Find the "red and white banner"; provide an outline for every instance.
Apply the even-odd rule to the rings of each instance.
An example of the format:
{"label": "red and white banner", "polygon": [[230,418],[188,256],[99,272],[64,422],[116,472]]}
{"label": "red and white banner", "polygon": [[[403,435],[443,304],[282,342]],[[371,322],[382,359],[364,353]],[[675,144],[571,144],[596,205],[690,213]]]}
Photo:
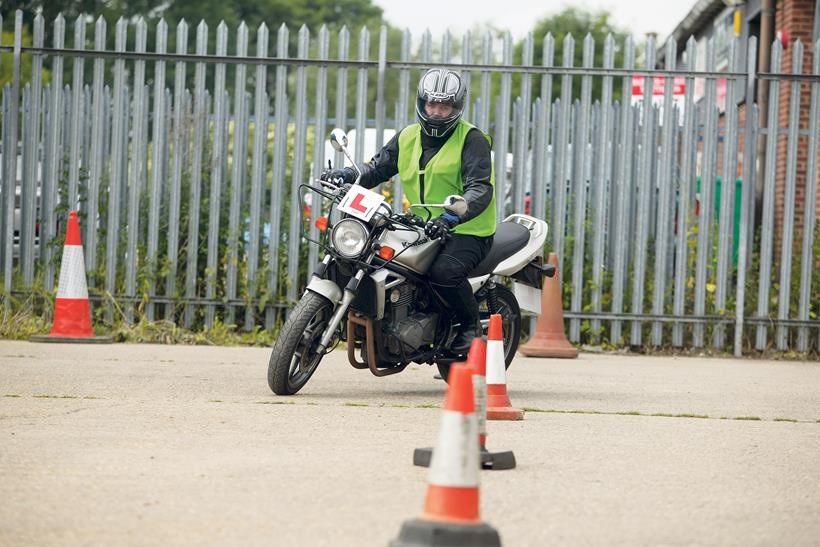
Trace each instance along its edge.
{"label": "red and white banner", "polygon": [[[632,76],[632,97],[643,97],[646,76]],[[652,93],[653,97],[658,96],[663,96],[665,91],[665,77],[653,77],[653,86]],[[683,97],[685,90],[685,81],[684,77],[674,77],[673,82],[673,97]]]}
{"label": "red and white banner", "polygon": [[[673,77],[672,103],[678,108],[680,118],[679,122],[682,122],[683,118],[685,87],[685,77]],[[653,105],[661,107],[662,110],[664,106],[665,84],[666,77],[652,77],[651,101]],[[646,78],[645,76],[632,76],[632,89],[631,104],[634,105],[643,101]]]}

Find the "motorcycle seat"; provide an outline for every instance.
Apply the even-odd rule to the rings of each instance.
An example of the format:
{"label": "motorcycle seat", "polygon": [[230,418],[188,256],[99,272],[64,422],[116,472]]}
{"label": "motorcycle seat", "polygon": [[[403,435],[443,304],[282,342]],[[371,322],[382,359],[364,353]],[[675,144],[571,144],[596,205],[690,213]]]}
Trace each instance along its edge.
{"label": "motorcycle seat", "polygon": [[529,230],[523,225],[513,222],[501,222],[497,226],[490,251],[482,261],[470,272],[469,277],[478,277],[491,274],[496,267],[500,263],[525,247],[530,238]]}

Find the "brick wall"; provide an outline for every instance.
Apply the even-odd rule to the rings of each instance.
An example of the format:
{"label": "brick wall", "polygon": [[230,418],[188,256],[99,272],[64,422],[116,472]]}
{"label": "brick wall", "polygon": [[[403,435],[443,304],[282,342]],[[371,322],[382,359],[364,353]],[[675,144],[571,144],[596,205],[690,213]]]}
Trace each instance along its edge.
{"label": "brick wall", "polygon": [[[788,37],[788,44],[781,61],[781,71],[791,73],[795,41],[800,39],[804,47],[803,73],[812,73],[812,36],[815,4],[815,0],[780,0],[776,2],[775,33],[786,33]],[[795,243],[799,244],[802,238],[802,230],[805,207],[806,179],[807,161],[810,153],[817,155],[819,150],[808,151],[808,136],[800,136],[798,140],[795,205]],[[800,129],[808,129],[811,91],[809,82],[782,82],[780,86],[779,117],[779,127],[788,129],[791,89],[792,85],[801,85],[800,110]],[[777,167],[776,186],[775,220],[777,228],[778,250],[779,254],[779,241],[784,220],[785,188],[787,177],[787,138],[783,135],[778,142],[776,162]],[[815,217],[820,219],[820,191],[817,197]]]}

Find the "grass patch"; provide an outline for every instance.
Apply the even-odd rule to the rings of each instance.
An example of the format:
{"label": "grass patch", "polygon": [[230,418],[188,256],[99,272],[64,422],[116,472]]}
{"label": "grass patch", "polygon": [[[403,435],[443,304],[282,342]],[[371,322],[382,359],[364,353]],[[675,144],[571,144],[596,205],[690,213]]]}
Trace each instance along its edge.
{"label": "grass patch", "polygon": [[433,404],[419,404],[414,406],[414,408],[427,409],[437,409],[441,408],[437,405]]}
{"label": "grass patch", "polygon": [[79,399],[79,396],[71,395],[59,395],[41,394],[37,394],[33,396],[34,398],[49,399]]}
{"label": "grass patch", "polygon": [[254,404],[276,405],[292,405],[296,403],[292,401],[282,401],[276,400],[278,401],[258,401]]}
{"label": "grass patch", "polygon": [[14,340],[27,340],[32,336],[38,334],[46,334],[50,331],[53,312],[53,296],[48,298],[48,313],[38,313],[35,307],[46,293],[41,291],[41,293],[33,294],[23,298],[18,298],[8,294],[3,295],[6,305],[3,314],[0,314],[0,338]]}
{"label": "grass patch", "polygon": [[350,402],[347,402],[343,403],[343,406],[350,407],[369,407],[370,405],[366,403]]}
{"label": "grass patch", "polygon": [[649,416],[658,417],[683,418],[700,419],[711,419],[711,417],[707,415],[702,415],[690,413],[654,413]]}
{"label": "grass patch", "polygon": [[20,398],[21,396],[22,395],[14,394],[5,394],[4,397],[9,398]]}
{"label": "grass patch", "polygon": [[[594,415],[627,416],[659,417],[670,418],[702,419],[750,421],[763,421],[762,418],[755,416],[746,416],[730,417],[724,416],[718,417],[714,417],[707,415],[691,413],[646,413],[638,411],[611,411],[577,410],[543,409],[535,407],[523,407],[523,411],[537,413],[574,414]],[[772,421],[779,422],[787,422],[798,423],[799,420],[788,418],[776,418]],[[820,423],[819,418],[816,423]]]}
{"label": "grass patch", "polygon": [[[110,295],[91,288],[92,295],[102,296],[102,302],[97,302],[93,319],[94,334],[112,336],[116,342],[193,345],[272,347],[277,337],[279,328],[267,329],[257,324],[249,333],[240,329],[234,324],[227,324],[217,318],[211,327],[198,326],[195,330],[184,329],[171,321],[164,320],[150,321],[143,315],[148,296],[143,294],[145,300],[137,304],[135,311],[136,322],[128,322],[122,303]],[[34,335],[49,333],[53,318],[55,293],[42,289],[42,280],[38,278],[28,292],[17,294],[2,294],[4,313],[0,314],[0,338],[10,340],[27,340]],[[109,307],[114,310],[113,323],[103,320],[104,310]],[[23,355],[13,355],[8,357],[30,358]]]}
{"label": "grass patch", "polygon": [[220,400],[210,400],[207,402],[214,403],[221,403],[224,401]]}
{"label": "grass patch", "polygon": [[389,406],[391,408],[409,408],[409,405],[399,404],[389,404],[391,405],[386,405]]}

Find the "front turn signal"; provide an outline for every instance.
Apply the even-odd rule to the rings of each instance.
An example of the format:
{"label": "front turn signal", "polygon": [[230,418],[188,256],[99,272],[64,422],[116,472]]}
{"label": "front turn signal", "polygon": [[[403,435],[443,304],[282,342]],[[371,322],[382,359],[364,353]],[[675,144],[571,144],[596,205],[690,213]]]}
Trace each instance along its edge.
{"label": "front turn signal", "polygon": [[325,232],[327,230],[328,226],[328,218],[324,216],[323,216],[316,219],[315,224],[316,228],[321,232]]}
{"label": "front turn signal", "polygon": [[378,252],[379,257],[387,261],[391,260],[395,256],[395,251],[392,247],[386,246],[381,246]]}

